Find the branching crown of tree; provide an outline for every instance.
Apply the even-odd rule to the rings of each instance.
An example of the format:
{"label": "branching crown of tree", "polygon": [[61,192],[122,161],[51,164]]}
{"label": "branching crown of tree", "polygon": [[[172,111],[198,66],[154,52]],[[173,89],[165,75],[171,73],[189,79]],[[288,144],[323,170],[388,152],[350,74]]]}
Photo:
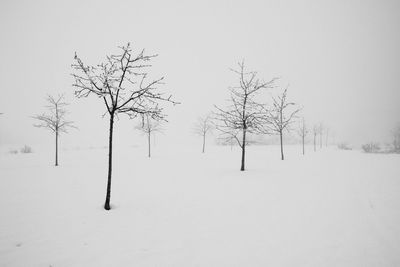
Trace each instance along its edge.
{"label": "branching crown of tree", "polygon": [[230,92],[230,103],[225,110],[216,106],[215,107],[217,111],[214,114],[214,127],[222,133],[222,138],[224,138],[226,142],[230,142],[233,138],[242,147],[242,142],[239,137],[239,136],[245,132],[250,133],[261,133],[263,130],[263,116],[264,104],[260,103],[256,98],[261,89],[266,89],[273,88],[273,84],[278,78],[274,78],[266,83],[257,78],[257,72],[246,72],[244,62],[238,64],[239,68],[238,70],[232,69],[232,71],[238,75],[238,80],[239,86],[229,88]]}
{"label": "branching crown of tree", "polygon": [[64,95],[60,95],[56,98],[50,95],[48,95],[47,99],[48,105],[44,106],[49,110],[49,113],[44,113],[41,115],[32,116],[40,123],[34,124],[35,127],[46,128],[54,132],[59,133],[67,133],[68,128],[76,128],[72,122],[65,119],[67,112],[65,108],[68,104],[64,99]]}
{"label": "branching crown of tree", "polygon": [[105,62],[95,66],[86,66],[79,57],[75,53],[75,63],[71,66],[77,71],[71,75],[76,79],[73,85],[76,89],[75,94],[78,97],[87,97],[90,93],[102,98],[107,108],[107,112],[112,116],[123,112],[133,118],[139,115],[149,114],[154,119],[163,120],[165,117],[159,104],[160,101],[170,102],[174,104],[179,104],[171,99],[171,96],[167,96],[157,91],[157,86],[163,83],[164,77],[148,81],[148,74],[146,70],[151,66],[148,62],[158,55],[145,55],[144,49],[135,55],[129,43],[125,46],[119,47],[122,53],[115,55],[107,56]]}
{"label": "branching crown of tree", "polygon": [[306,124],[304,116],[301,121],[300,120],[299,125],[297,130],[297,134],[301,137],[306,137],[309,132],[309,130]]}
{"label": "branching crown of tree", "polygon": [[202,136],[206,134],[213,129],[213,125],[211,120],[211,116],[209,115],[205,115],[207,116],[200,117],[198,118],[196,123],[194,127],[194,133]]}
{"label": "branching crown of tree", "polygon": [[296,105],[294,102],[289,102],[287,98],[287,94],[288,86],[287,86],[281,95],[276,98],[272,96],[273,104],[273,108],[265,111],[266,117],[266,122],[264,125],[266,133],[281,133],[285,130],[289,130],[290,125],[292,124],[296,115],[301,109],[292,109],[290,108]]}
{"label": "branching crown of tree", "polygon": [[135,127],[136,129],[141,131],[144,133],[150,134],[156,132],[162,132],[163,130],[162,126],[160,121],[153,119],[148,115],[150,114],[145,114],[147,115],[143,116],[141,123]]}

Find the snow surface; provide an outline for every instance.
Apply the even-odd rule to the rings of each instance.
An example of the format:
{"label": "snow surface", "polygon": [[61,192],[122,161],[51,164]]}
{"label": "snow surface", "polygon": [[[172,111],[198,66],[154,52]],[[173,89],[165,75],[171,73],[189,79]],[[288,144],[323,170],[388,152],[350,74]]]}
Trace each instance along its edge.
{"label": "snow surface", "polygon": [[315,153],[309,147],[306,156],[302,156],[298,146],[287,146],[286,161],[280,161],[279,148],[274,146],[256,146],[248,148],[247,171],[240,172],[240,151],[226,147],[208,147],[205,154],[200,154],[201,146],[194,148],[156,148],[151,159],[147,159],[145,148],[133,147],[115,150],[112,195],[112,211],[102,209],[106,191],[107,150],[103,148],[60,151],[60,167],[53,167],[53,154],[51,150],[26,154],[12,154],[4,153],[0,154],[0,266],[223,266],[400,266],[400,155],[366,154],[359,151],[342,151],[327,147]]}

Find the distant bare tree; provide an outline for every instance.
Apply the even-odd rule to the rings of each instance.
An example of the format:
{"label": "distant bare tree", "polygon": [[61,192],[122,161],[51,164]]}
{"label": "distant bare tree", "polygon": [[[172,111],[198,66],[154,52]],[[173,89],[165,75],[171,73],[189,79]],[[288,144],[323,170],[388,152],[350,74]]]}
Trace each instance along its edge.
{"label": "distant bare tree", "polygon": [[195,125],[194,130],[195,134],[202,136],[203,143],[202,144],[202,153],[206,152],[205,151],[206,137],[207,133],[211,131],[213,127],[211,120],[211,118],[208,114],[207,116],[199,117]]}
{"label": "distant bare tree", "polygon": [[66,119],[67,112],[65,108],[68,104],[64,99],[64,95],[60,95],[56,98],[50,95],[48,95],[47,99],[48,105],[44,106],[48,109],[48,113],[43,113],[42,115],[38,115],[31,117],[38,121],[38,123],[33,125],[36,127],[48,129],[55,133],[55,166],[58,166],[58,141],[60,133],[67,133],[68,128],[77,128],[73,124],[73,122]]}
{"label": "distant bare tree", "polygon": [[246,137],[247,133],[261,133],[263,129],[263,105],[258,102],[255,98],[260,91],[264,89],[272,88],[275,78],[268,82],[264,82],[259,79],[256,72],[246,72],[243,60],[240,64],[238,62],[239,70],[231,70],[238,75],[238,80],[239,86],[229,88],[230,92],[230,104],[225,110],[215,106],[217,112],[214,112],[214,127],[221,132],[221,135],[227,143],[234,139],[241,148],[241,165],[240,170],[245,171],[245,154],[247,142]]}
{"label": "distant bare tree", "polygon": [[303,156],[305,153],[305,139],[309,131],[308,131],[304,117],[303,116],[301,123],[300,121],[299,128],[297,130],[298,135],[301,137],[302,141],[302,150]]}
{"label": "distant bare tree", "polygon": [[319,127],[318,125],[314,125],[313,128],[313,138],[314,152],[316,151],[317,141],[317,136],[319,132]]}
{"label": "distant bare tree", "polygon": [[152,119],[150,115],[149,114],[145,114],[142,119],[142,123],[135,128],[141,131],[145,134],[147,135],[148,143],[148,156],[150,159],[151,155],[151,136],[155,134],[157,132],[161,132],[163,131],[160,121],[159,121]]}
{"label": "distant bare tree", "polygon": [[109,115],[109,145],[108,168],[107,190],[106,199],[104,206],[106,210],[110,209],[111,184],[112,166],[112,148],[114,120],[118,114],[125,114],[132,118],[148,115],[152,118],[157,120],[161,120],[165,119],[165,115],[159,104],[161,102],[169,102],[177,105],[177,102],[171,100],[171,96],[165,96],[157,90],[157,86],[161,85],[164,77],[148,81],[148,69],[152,66],[148,62],[158,55],[145,55],[144,49],[139,53],[134,53],[129,43],[125,46],[120,47],[121,52],[115,55],[107,56],[105,62],[98,65],[91,66],[85,65],[79,57],[75,54],[75,63],[71,65],[75,72],[71,75],[76,79],[73,85],[76,89],[75,94],[77,98],[93,95],[105,103],[106,111]]}
{"label": "distant bare tree", "polygon": [[329,128],[326,128],[325,135],[326,135],[325,146],[328,147],[328,143],[329,133]]}
{"label": "distant bare tree", "polygon": [[322,123],[322,121],[319,125],[318,130],[320,142],[319,141],[320,145],[320,150],[322,147],[323,142],[322,139],[323,139],[324,127]]}
{"label": "distant bare tree", "polygon": [[399,122],[395,128],[394,128],[392,132],[393,134],[393,146],[394,152],[399,153],[400,153],[400,124]]}
{"label": "distant bare tree", "polygon": [[267,123],[265,124],[266,132],[271,132],[279,134],[280,138],[281,160],[284,160],[283,141],[283,134],[284,130],[289,131],[290,129],[290,125],[298,112],[301,110],[299,109],[291,109],[296,104],[287,100],[287,93],[288,87],[286,87],[282,94],[275,98],[273,96],[273,105],[272,109],[266,111],[266,119]]}

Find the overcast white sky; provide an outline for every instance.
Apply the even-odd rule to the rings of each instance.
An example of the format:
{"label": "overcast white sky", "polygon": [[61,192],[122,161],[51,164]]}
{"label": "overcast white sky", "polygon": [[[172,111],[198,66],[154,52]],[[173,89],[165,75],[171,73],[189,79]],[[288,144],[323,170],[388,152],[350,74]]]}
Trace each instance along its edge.
{"label": "overcast white sky", "polygon": [[[382,141],[388,138],[389,132],[400,119],[400,81],[400,1],[154,1],[0,1],[0,91],[0,134],[0,144],[40,144],[52,141],[50,133],[33,127],[31,116],[44,111],[46,94],[65,93],[70,103],[70,119],[74,120],[79,129],[64,137],[63,142],[69,145],[98,145],[107,143],[107,119],[101,117],[105,110],[104,104],[96,99],[75,99],[73,95],[71,66],[75,50],[85,63],[94,64],[101,62],[105,55],[118,51],[116,47],[129,42],[138,50],[144,48],[150,53],[158,53],[159,57],[154,62],[154,76],[161,75],[166,76],[166,84],[163,89],[183,104],[167,110],[170,115],[166,135],[173,143],[190,139],[192,126],[197,117],[212,110],[214,104],[223,104],[228,95],[227,87],[235,84],[236,78],[228,69],[244,58],[249,69],[257,71],[265,81],[275,76],[282,76],[284,83],[290,83],[289,97],[304,107],[304,115],[310,124],[322,121],[334,131],[337,139],[351,142]],[[135,122],[121,117],[116,126],[117,142],[131,145],[141,141],[134,131]]]}

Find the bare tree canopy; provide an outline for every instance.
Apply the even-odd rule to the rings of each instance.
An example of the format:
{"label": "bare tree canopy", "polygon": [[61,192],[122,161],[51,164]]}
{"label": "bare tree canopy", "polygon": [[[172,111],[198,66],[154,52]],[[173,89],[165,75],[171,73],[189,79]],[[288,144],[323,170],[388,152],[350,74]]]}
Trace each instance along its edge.
{"label": "bare tree canopy", "polygon": [[48,113],[44,113],[40,115],[33,116],[34,119],[39,122],[33,125],[36,127],[48,129],[55,133],[56,143],[55,166],[58,166],[58,138],[61,133],[67,133],[69,128],[76,128],[72,121],[67,121],[66,116],[67,112],[65,107],[69,104],[64,100],[64,95],[60,95],[56,98],[50,95],[48,95],[47,99],[48,105],[44,106],[48,109]]}
{"label": "bare tree canopy", "polygon": [[288,102],[287,95],[288,85],[284,90],[281,95],[276,98],[272,97],[273,101],[273,105],[271,109],[265,109],[265,117],[266,122],[264,125],[265,129],[265,133],[274,133],[280,135],[281,153],[281,159],[284,160],[283,145],[283,134],[284,130],[288,131],[290,130],[290,126],[294,121],[295,115],[301,110],[297,108],[293,109],[296,104],[293,102]]}
{"label": "bare tree canopy", "polygon": [[202,151],[203,154],[205,151],[206,136],[208,132],[212,131],[213,128],[212,119],[210,115],[205,115],[207,116],[199,117],[194,127],[194,133],[198,135],[202,136],[203,140]]}
{"label": "bare tree canopy", "polygon": [[302,140],[302,150],[303,156],[305,153],[305,139],[309,132],[309,131],[306,124],[305,119],[304,117],[303,117],[299,124],[297,131],[297,133],[300,137]]}
{"label": "bare tree canopy", "polygon": [[93,95],[101,99],[105,103],[106,111],[110,116],[109,131],[109,152],[107,192],[104,208],[109,211],[110,207],[111,181],[112,165],[112,148],[114,117],[119,114],[126,114],[131,118],[149,116],[154,119],[159,120],[165,120],[166,116],[160,104],[161,102],[178,103],[171,99],[171,95],[166,96],[158,90],[158,86],[162,84],[164,77],[153,79],[148,78],[148,72],[151,67],[150,61],[158,55],[146,55],[143,49],[135,54],[129,43],[125,46],[120,47],[120,53],[118,54],[107,56],[105,62],[93,66],[85,65],[81,59],[75,54],[75,63],[71,65],[74,71],[72,75],[75,81],[73,85],[76,89],[75,94],[78,98]]}
{"label": "bare tree canopy", "polygon": [[161,122],[151,118],[150,114],[146,114],[143,118],[141,123],[137,126],[135,128],[146,134],[148,141],[148,156],[150,159],[151,155],[151,135],[157,132],[162,132],[163,130],[161,123]]}
{"label": "bare tree canopy", "polygon": [[221,132],[221,137],[225,139],[227,143],[234,139],[242,150],[241,171],[245,171],[245,158],[246,136],[247,133],[261,133],[263,130],[263,115],[264,105],[258,102],[256,98],[260,90],[272,88],[277,77],[267,82],[262,81],[258,78],[256,72],[247,72],[243,61],[238,63],[239,69],[237,70],[231,70],[238,75],[238,86],[229,88],[230,92],[230,104],[224,109],[215,106],[216,110],[214,113],[214,127]]}
{"label": "bare tree canopy", "polygon": [[165,96],[157,90],[157,86],[163,83],[164,77],[148,81],[148,70],[152,65],[149,64],[150,60],[158,55],[145,55],[144,49],[135,55],[129,43],[125,46],[120,47],[122,53],[115,55],[107,56],[105,62],[95,66],[88,66],[84,64],[77,54],[75,54],[75,63],[71,65],[76,72],[72,74],[76,82],[72,85],[76,88],[75,95],[78,97],[86,97],[91,94],[98,96],[104,101],[109,114],[123,113],[128,115],[133,118],[139,115],[149,114],[153,118],[164,119],[165,115],[159,105],[160,102],[164,101],[178,104],[171,99],[171,95]]}

